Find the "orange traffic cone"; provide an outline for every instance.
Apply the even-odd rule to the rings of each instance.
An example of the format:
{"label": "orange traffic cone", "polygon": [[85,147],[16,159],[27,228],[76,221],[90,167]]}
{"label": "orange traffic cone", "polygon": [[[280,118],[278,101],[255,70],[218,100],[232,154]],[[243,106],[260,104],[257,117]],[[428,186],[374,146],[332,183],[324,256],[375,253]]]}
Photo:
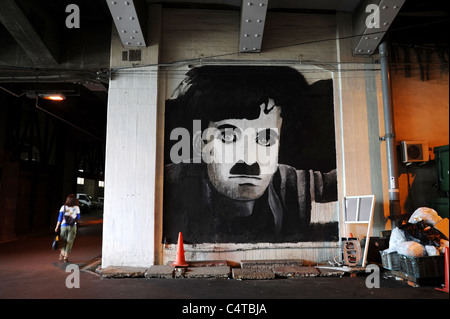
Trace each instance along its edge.
{"label": "orange traffic cone", "polygon": [[184,249],[182,233],[180,231],[179,233],[178,242],[176,260],[170,265],[180,267],[185,267],[190,266],[188,265],[190,264],[186,263],[184,255]]}

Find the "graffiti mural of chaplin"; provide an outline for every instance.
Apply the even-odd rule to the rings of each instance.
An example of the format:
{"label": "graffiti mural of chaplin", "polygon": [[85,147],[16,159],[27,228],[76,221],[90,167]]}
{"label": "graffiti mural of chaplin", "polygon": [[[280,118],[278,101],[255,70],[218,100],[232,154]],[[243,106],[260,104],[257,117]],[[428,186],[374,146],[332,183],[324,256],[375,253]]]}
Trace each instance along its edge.
{"label": "graffiti mural of chaplin", "polygon": [[[338,222],[311,223],[311,206],[313,202],[325,203],[337,201],[332,93],[331,79],[314,86],[309,85],[301,73],[291,67],[273,66],[204,66],[191,69],[186,75],[186,79],[176,89],[172,98],[166,101],[166,119],[163,227],[163,242],[176,243],[180,231],[186,243],[232,243],[326,241],[338,240]],[[189,148],[179,147],[181,142],[174,133],[178,127],[189,133]]]}

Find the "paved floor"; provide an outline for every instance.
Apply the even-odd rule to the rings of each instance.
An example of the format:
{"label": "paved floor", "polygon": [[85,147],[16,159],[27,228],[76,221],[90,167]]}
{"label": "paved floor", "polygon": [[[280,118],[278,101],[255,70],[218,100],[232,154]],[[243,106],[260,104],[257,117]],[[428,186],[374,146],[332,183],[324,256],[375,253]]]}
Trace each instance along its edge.
{"label": "paved floor", "polygon": [[[85,216],[77,236],[69,264],[64,264],[58,261],[56,252],[51,249],[52,237],[49,233],[0,244],[0,299],[54,299],[58,298],[85,299],[160,299],[157,305],[166,305],[170,310],[181,314],[183,310],[189,311],[186,306],[191,306],[190,311],[194,311],[193,305],[210,304],[223,307],[222,312],[227,313],[225,308],[231,301],[235,304],[250,301],[272,307],[279,307],[279,302],[284,306],[286,302],[293,307],[298,307],[297,299],[444,299],[448,300],[448,294],[437,290],[431,286],[411,288],[406,282],[380,276],[380,288],[366,288],[366,276],[350,277],[318,277],[291,279],[256,280],[210,279],[147,279],[143,278],[107,279],[89,271],[80,271],[79,282],[74,279],[74,272],[66,266],[74,264],[81,268],[101,258],[101,237],[102,225],[101,220]],[[67,288],[78,283],[80,288]]]}

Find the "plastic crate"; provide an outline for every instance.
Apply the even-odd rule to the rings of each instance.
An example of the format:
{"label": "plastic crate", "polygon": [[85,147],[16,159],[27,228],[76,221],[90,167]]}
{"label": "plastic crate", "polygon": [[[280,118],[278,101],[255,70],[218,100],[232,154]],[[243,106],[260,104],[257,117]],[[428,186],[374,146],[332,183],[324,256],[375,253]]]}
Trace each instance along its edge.
{"label": "plastic crate", "polygon": [[388,253],[383,251],[380,251],[381,259],[383,268],[391,270],[400,270],[401,268],[400,258],[398,253],[396,252],[392,252]]}
{"label": "plastic crate", "polygon": [[401,269],[404,273],[410,276],[417,278],[431,278],[444,277],[445,273],[445,255],[436,256],[414,257],[399,254],[400,259]]}

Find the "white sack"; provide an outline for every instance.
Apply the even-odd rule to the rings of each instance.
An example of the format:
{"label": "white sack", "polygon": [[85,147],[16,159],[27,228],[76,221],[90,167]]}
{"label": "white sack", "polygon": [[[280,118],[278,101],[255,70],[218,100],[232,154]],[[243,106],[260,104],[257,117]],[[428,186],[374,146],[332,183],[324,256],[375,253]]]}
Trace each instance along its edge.
{"label": "white sack", "polygon": [[406,241],[405,234],[404,236],[404,231],[399,229],[398,226],[391,231],[391,233],[389,241],[389,247],[387,250],[387,252],[395,252],[396,250],[396,246],[401,243]]}
{"label": "white sack", "polygon": [[437,213],[435,210],[427,207],[421,207],[416,210],[411,216],[408,222],[411,223],[417,223],[417,222],[422,220],[425,224],[434,226],[434,225],[442,220],[442,219]]}
{"label": "white sack", "polygon": [[397,252],[400,254],[412,257],[422,257],[426,255],[426,251],[424,247],[420,244],[416,242],[412,241],[406,241],[408,242],[403,242],[397,245],[396,248]]}
{"label": "white sack", "polygon": [[437,247],[430,245],[426,245],[425,248],[426,251],[428,256],[436,256],[440,255],[439,250],[438,251]]}

